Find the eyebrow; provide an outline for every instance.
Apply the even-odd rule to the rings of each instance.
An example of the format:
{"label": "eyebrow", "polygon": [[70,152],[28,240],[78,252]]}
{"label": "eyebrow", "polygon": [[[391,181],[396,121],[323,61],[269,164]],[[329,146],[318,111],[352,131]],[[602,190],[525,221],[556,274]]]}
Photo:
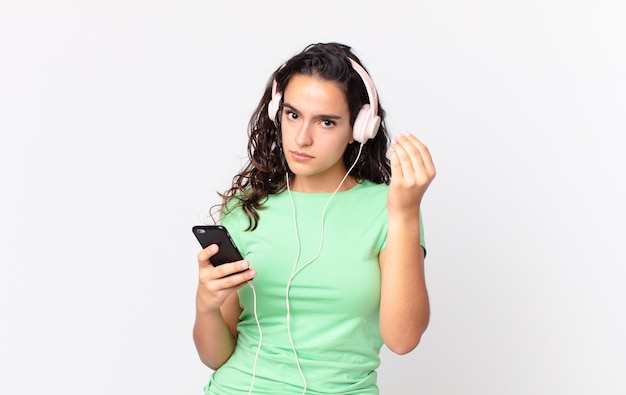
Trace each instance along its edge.
{"label": "eyebrow", "polygon": [[[317,114],[313,117],[315,118],[322,119],[337,120],[342,118],[341,116],[334,114]],[[293,106],[288,103],[283,102],[283,108],[286,108],[300,115],[300,111]]]}

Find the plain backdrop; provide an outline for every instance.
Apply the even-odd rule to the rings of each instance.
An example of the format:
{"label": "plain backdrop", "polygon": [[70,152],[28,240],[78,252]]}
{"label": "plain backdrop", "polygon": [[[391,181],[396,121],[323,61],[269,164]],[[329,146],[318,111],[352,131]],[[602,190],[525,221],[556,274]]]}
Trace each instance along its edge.
{"label": "plain backdrop", "polygon": [[312,42],[339,41],[353,46],[376,83],[392,134],[411,131],[430,147],[438,172],[422,206],[428,249],[427,278],[432,308],[431,323],[417,350],[400,357],[383,348],[379,379],[382,394],[520,395],[525,394],[626,394],[625,181],[626,83],[625,6],[621,0],[431,1],[390,1],[240,2],[187,0],[37,1],[0,0],[0,394],[200,394],[211,372],[199,362],[192,340],[198,245],[190,230],[203,219],[246,159],[246,125],[272,72],[284,61]]}

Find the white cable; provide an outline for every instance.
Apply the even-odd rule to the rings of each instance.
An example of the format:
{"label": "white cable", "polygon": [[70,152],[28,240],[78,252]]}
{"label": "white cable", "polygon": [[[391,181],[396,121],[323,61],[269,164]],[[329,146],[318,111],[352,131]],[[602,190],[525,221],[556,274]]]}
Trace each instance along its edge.
{"label": "white cable", "polygon": [[288,193],[292,208],[294,222],[294,226],[297,243],[297,253],[291,276],[288,281],[286,288],[286,304],[287,316],[286,314],[288,336],[296,362],[297,367],[302,379],[304,385],[302,395],[306,394],[307,384],[299,360],[291,334],[290,325],[290,315],[289,292],[293,279],[299,272],[317,259],[321,253],[324,239],[324,220],[326,210],[330,202],[341,187],[348,176],[358,161],[363,147],[363,143],[361,143],[356,160],[348,170],[338,186],[329,198],[324,206],[321,218],[321,235],[319,248],[315,256],[310,260],[296,270],[300,254],[300,244],[297,223],[295,207],[292,197],[289,184],[289,175],[286,173],[286,180]]}
{"label": "white cable", "polygon": [[[324,219],[326,210],[330,202],[335,195],[344,183],[350,172],[354,167],[358,161],[363,147],[363,143],[361,143],[356,160],[348,170],[338,186],[325,204],[322,214],[321,221],[321,238],[319,247],[316,256],[298,269],[297,268],[301,250],[296,216],[295,206],[293,201],[289,184],[289,177],[286,173],[286,181],[289,198],[291,203],[294,222],[294,226],[297,244],[297,252],[293,267],[292,272],[287,284],[286,291],[287,327],[289,339],[296,362],[297,367],[303,382],[303,390],[302,395],[306,394],[307,385],[306,380],[302,371],[295,347],[291,334],[290,325],[290,315],[289,292],[292,281],[295,275],[318,258],[322,249],[324,237]],[[248,285],[251,287],[253,294],[253,310],[256,322],[259,332],[259,344],[254,359],[251,385],[248,394],[251,395],[253,390],[256,376],[256,370],[258,358],[262,343],[262,332],[257,311],[257,295],[252,281],[248,281]]]}
{"label": "white cable", "polygon": [[258,358],[262,343],[262,332],[257,312],[257,297],[255,289],[252,281],[247,281],[248,285],[251,287],[253,294],[253,310],[258,329],[259,333],[259,342],[256,353],[253,366],[252,378],[250,387],[248,395],[251,395],[254,385],[256,374],[256,369]]}
{"label": "white cable", "polygon": [[291,283],[297,271],[296,270],[300,255],[301,250],[300,245],[299,235],[297,227],[297,223],[295,207],[292,197],[289,182],[289,174],[286,172],[286,181],[289,198],[291,203],[293,216],[295,233],[297,244],[297,252],[291,274],[286,287],[286,309],[287,313],[286,315],[288,336],[295,359],[297,368],[303,382],[303,395],[306,393],[307,383],[302,370],[300,364],[290,330],[290,316],[289,293]]}

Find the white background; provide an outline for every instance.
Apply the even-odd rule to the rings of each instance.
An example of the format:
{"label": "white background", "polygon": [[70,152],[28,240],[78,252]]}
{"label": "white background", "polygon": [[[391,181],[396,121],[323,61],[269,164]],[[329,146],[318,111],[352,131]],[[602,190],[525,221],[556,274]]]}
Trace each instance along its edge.
{"label": "white background", "polygon": [[392,133],[412,131],[430,147],[439,172],[425,199],[423,209],[428,249],[427,272],[432,308],[432,321],[417,350],[400,357],[384,349],[379,381],[382,394],[626,394],[625,221],[626,44],[625,9],[620,0],[422,1],[217,2],[213,1],[0,1],[0,394],[200,394],[211,372],[199,362],[192,341],[197,243],[189,229],[203,219],[245,159],[246,125],[272,71],[310,42],[337,41],[351,45],[364,62],[377,85]]}

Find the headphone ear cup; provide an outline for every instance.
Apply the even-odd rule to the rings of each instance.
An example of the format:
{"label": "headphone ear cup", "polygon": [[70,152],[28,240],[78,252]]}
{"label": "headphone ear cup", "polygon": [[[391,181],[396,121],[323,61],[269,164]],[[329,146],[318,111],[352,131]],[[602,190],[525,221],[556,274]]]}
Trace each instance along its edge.
{"label": "headphone ear cup", "polygon": [[277,81],[274,79],[272,83],[271,99],[268,103],[268,116],[271,121],[277,124],[276,119],[282,98],[282,94],[278,90]]}
{"label": "headphone ear cup", "polygon": [[361,108],[354,122],[353,127],[353,136],[354,140],[362,143],[364,140],[364,126],[366,122],[365,118],[367,115],[365,109]]}
{"label": "headphone ear cup", "polygon": [[381,121],[378,115],[374,114],[373,110],[369,104],[364,104],[361,108],[357,116],[353,125],[353,139],[361,143],[364,143],[375,136],[378,131]]}
{"label": "headphone ear cup", "polygon": [[275,93],[272,97],[272,98],[268,104],[268,118],[275,123],[277,122],[276,119],[278,112],[281,100],[282,100],[282,94],[280,93]]}

